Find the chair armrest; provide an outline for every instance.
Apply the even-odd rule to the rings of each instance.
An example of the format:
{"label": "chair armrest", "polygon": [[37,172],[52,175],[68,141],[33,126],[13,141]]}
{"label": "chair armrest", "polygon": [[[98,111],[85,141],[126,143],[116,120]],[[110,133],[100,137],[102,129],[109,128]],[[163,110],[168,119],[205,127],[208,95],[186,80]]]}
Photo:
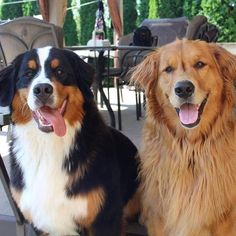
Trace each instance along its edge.
{"label": "chair armrest", "polygon": [[120,59],[120,65],[122,72],[122,73],[121,77],[125,76],[129,70],[131,68],[135,66],[141,62],[149,53],[153,51],[153,48],[147,49],[146,47],[145,49],[141,49],[135,50],[131,49],[126,51]]}

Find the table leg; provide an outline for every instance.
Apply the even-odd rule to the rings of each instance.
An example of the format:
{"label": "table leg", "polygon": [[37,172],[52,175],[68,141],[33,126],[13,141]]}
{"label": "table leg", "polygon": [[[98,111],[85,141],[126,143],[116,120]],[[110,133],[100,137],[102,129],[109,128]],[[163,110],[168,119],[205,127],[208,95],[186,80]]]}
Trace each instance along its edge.
{"label": "table leg", "polygon": [[[95,83],[97,83],[98,87],[101,97],[107,108],[110,118],[110,122],[111,126],[115,128],[116,126],[114,111],[112,109],[109,101],[107,98],[103,89],[103,84],[102,84],[104,76],[105,67],[106,63],[106,59],[104,56],[104,52],[102,49],[99,53],[98,58],[96,69],[96,79]],[[108,59],[109,61],[109,58]],[[109,77],[109,74],[108,75]]]}

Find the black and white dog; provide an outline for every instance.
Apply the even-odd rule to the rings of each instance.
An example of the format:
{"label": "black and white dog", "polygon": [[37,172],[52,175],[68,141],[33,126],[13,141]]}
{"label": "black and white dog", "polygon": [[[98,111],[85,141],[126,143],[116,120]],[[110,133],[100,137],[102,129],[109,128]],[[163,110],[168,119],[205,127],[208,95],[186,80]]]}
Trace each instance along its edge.
{"label": "black and white dog", "polygon": [[11,105],[13,128],[13,138],[10,149],[11,171],[11,189],[13,197],[25,218],[35,226],[38,230],[50,235],[75,235],[81,227],[88,235],[99,236],[120,236],[122,232],[122,221],[127,216],[137,213],[139,204],[137,172],[138,163],[137,150],[128,138],[117,131],[105,125],[100,115],[93,99],[93,95],[90,88],[94,74],[94,70],[74,53],[70,51],[48,47],[38,49],[34,49],[17,57],[12,64],[0,72],[0,106]]}

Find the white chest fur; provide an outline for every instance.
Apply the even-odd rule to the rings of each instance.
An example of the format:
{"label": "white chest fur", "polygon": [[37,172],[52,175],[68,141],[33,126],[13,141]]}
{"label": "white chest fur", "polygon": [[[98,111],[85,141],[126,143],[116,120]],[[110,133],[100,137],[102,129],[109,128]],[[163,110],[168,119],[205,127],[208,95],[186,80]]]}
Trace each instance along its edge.
{"label": "white chest fur", "polygon": [[87,199],[78,197],[70,199],[66,196],[65,188],[68,180],[68,177],[62,168],[63,160],[69,153],[71,145],[74,141],[75,129],[71,128],[67,125],[67,134],[63,137],[58,137],[53,133],[47,134],[40,131],[36,128],[33,120],[25,126],[15,126],[14,134],[17,138],[16,142],[14,146],[14,150],[23,172],[25,187],[19,204],[22,211],[28,212],[31,215],[33,223],[40,229],[53,235],[76,234],[75,230],[76,226],[74,222],[75,217],[76,219],[86,217],[87,213]]}

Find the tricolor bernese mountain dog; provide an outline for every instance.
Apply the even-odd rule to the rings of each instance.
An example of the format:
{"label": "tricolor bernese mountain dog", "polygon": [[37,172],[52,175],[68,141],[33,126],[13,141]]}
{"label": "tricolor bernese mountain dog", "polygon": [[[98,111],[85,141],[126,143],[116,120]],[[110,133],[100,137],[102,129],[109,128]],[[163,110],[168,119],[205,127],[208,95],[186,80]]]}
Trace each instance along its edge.
{"label": "tricolor bernese mountain dog", "polygon": [[86,235],[99,236],[118,236],[123,235],[122,227],[124,218],[137,213],[139,202],[137,170],[139,165],[137,150],[131,141],[121,133],[107,126],[99,113],[90,88],[94,75],[94,69],[71,51],[49,47],[34,49],[18,56],[11,64],[0,72],[0,106],[10,105],[13,125],[13,136],[10,148],[11,172],[10,177],[11,181],[10,186],[13,198],[26,219],[37,229],[44,234],[54,235],[76,235],[80,229],[83,229]]}

